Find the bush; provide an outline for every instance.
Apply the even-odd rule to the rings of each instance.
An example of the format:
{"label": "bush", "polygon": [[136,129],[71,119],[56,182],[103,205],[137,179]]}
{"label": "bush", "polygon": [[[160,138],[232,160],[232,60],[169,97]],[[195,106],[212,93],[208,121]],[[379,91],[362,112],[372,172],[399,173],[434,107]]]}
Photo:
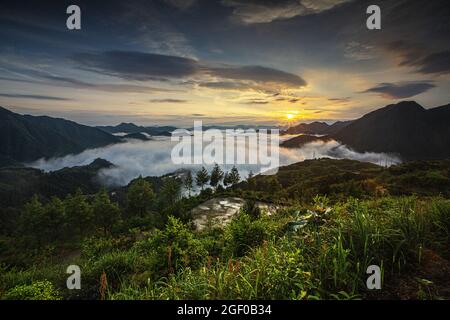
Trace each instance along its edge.
{"label": "bush", "polygon": [[174,273],[183,268],[197,268],[203,264],[208,253],[198,239],[195,239],[193,233],[177,218],[169,216],[167,224],[164,230],[156,230],[149,239],[138,244],[137,248],[145,253],[149,255],[149,259],[153,264],[153,270],[163,276],[169,274]]}
{"label": "bush", "polygon": [[61,298],[58,292],[54,287],[52,283],[46,280],[42,281],[36,281],[29,285],[20,285],[13,288],[6,292],[4,298],[7,300],[60,300]]}
{"label": "bush", "polygon": [[253,200],[246,200],[246,201],[242,209],[242,211],[249,215],[253,220],[258,219],[261,217],[261,211],[259,207],[255,201]]}
{"label": "bush", "polygon": [[225,237],[226,241],[226,247],[225,251],[234,256],[238,257],[242,256],[252,248],[261,244],[264,240],[268,239],[270,230],[268,230],[268,226],[266,222],[262,220],[257,220],[253,221],[248,214],[242,212],[235,216],[232,220],[227,228]]}

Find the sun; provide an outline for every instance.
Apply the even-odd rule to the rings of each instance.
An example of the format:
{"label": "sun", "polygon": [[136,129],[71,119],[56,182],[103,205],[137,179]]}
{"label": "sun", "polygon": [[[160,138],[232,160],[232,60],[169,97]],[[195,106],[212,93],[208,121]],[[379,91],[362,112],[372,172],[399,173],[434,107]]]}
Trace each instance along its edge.
{"label": "sun", "polygon": [[288,120],[292,120],[293,119],[295,115],[290,113],[286,114],[286,116]]}

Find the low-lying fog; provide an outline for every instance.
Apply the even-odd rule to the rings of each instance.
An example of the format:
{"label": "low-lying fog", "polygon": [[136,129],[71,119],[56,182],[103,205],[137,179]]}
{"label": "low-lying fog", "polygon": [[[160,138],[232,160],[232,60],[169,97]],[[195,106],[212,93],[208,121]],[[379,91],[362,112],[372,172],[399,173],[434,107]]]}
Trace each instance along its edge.
{"label": "low-lying fog", "polygon": [[[126,142],[95,149],[91,149],[75,155],[68,155],[60,158],[42,159],[28,165],[47,171],[52,171],[67,167],[87,165],[97,158],[102,158],[114,163],[115,167],[101,170],[98,175],[106,185],[125,185],[138,176],[157,176],[173,172],[178,169],[185,168],[196,170],[202,165],[174,165],[171,159],[172,148],[178,142],[172,142],[169,137],[154,137],[151,141],[130,140]],[[283,166],[308,159],[326,157],[340,159],[344,158],[370,162],[381,165],[399,163],[399,159],[390,155],[375,153],[358,153],[335,141],[328,142],[315,142],[307,144],[300,148],[294,149],[280,148],[279,155],[279,165]],[[250,170],[254,173],[260,172],[261,165],[236,165],[242,178],[247,177]],[[258,152],[247,145],[237,145],[236,153],[245,152]],[[232,165],[220,165],[225,170],[231,169]],[[212,165],[204,166],[210,171]],[[287,137],[282,137],[283,141]]]}

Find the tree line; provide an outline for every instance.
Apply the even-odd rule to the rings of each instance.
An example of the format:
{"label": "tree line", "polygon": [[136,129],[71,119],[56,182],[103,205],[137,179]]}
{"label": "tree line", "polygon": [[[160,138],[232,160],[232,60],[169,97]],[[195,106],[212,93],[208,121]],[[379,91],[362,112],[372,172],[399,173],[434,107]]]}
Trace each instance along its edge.
{"label": "tree line", "polygon": [[215,164],[210,174],[204,166],[198,171],[197,171],[194,179],[191,171],[188,171],[183,181],[183,185],[190,195],[195,183],[195,185],[201,188],[201,191],[203,191],[205,186],[209,184],[216,191],[222,183],[226,187],[235,185],[239,182],[241,178],[238,170],[235,166],[228,172],[223,171],[218,164]]}

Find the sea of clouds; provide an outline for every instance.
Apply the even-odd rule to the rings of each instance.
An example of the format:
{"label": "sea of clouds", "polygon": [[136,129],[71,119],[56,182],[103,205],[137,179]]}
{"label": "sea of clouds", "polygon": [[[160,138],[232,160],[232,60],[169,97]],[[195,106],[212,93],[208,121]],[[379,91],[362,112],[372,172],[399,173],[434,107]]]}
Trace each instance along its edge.
{"label": "sea of clouds", "polygon": [[[170,173],[183,168],[187,169],[198,170],[202,165],[174,165],[171,158],[171,151],[177,142],[172,142],[170,137],[154,137],[151,141],[130,140],[126,142],[95,149],[90,149],[78,154],[65,156],[59,158],[41,159],[28,165],[47,171],[52,171],[64,168],[89,164],[97,158],[101,158],[107,160],[116,166],[104,169],[99,172],[99,176],[104,185],[115,186],[127,185],[131,180],[139,176],[159,176]],[[279,165],[284,166],[308,159],[328,157],[338,159],[351,159],[383,165],[392,165],[400,162],[399,158],[391,155],[379,153],[358,153],[335,141],[326,142],[319,141],[307,144],[300,148],[289,149],[280,147],[279,154]],[[255,175],[265,168],[260,165],[238,164],[237,167],[242,178],[246,178],[251,170]],[[247,145],[235,145],[235,152],[258,152],[253,150]],[[233,165],[221,165],[224,171],[230,170]],[[209,171],[213,165],[204,165]],[[288,138],[283,136],[281,140]],[[228,152],[225,148],[224,153]]]}

